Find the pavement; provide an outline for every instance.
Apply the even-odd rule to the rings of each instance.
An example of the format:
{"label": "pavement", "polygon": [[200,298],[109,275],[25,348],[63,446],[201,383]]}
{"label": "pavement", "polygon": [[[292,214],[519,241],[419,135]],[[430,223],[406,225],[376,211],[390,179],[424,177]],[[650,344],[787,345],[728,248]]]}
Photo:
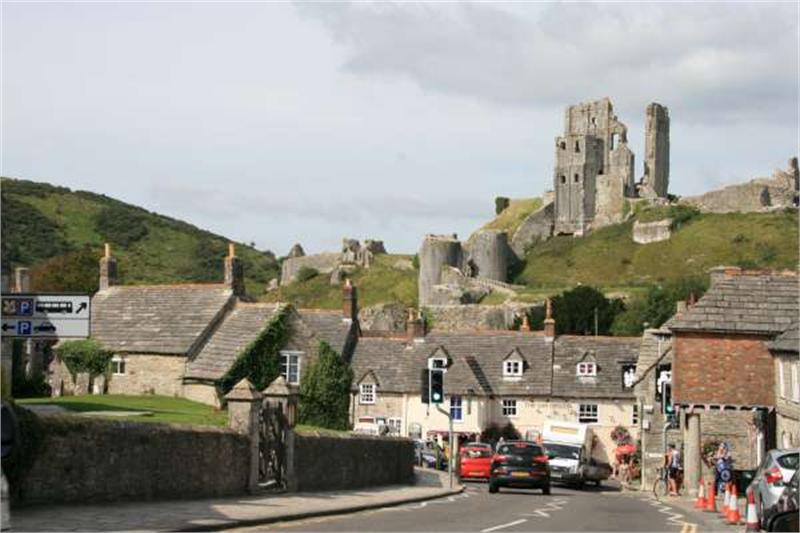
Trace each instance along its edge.
{"label": "pavement", "polygon": [[266,524],[307,519],[344,513],[354,513],[372,509],[427,502],[433,499],[451,497],[462,492],[463,486],[456,483],[450,489],[447,474],[425,469],[415,469],[415,484],[387,486],[355,490],[308,493],[276,494],[231,498],[150,502],[113,503],[92,505],[62,505],[26,507],[11,509],[11,528],[18,531],[207,531],[257,526],[261,529]]}

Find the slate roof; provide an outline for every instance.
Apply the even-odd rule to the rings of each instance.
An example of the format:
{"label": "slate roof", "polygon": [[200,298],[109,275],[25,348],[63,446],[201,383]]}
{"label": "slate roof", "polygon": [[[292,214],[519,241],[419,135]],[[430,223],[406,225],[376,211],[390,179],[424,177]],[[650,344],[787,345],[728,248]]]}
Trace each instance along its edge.
{"label": "slate roof", "polygon": [[221,284],[181,284],[177,285],[154,285],[114,286],[96,293],[92,299],[91,335],[107,349],[118,352],[187,355],[193,354],[199,347],[207,333],[222,315],[226,307],[234,298],[229,286]]}
{"label": "slate roof", "polygon": [[326,342],[335,350],[341,354],[345,353],[345,345],[352,325],[343,321],[342,312],[340,311],[312,309],[298,309],[297,312],[301,320],[317,338]]}
{"label": "slate roof", "polygon": [[773,335],[783,332],[798,316],[800,309],[798,302],[800,294],[800,288],[797,275],[763,274],[742,273],[738,275],[727,276],[715,283],[697,303],[670,323],[669,327],[674,331],[702,331],[706,332]]}
{"label": "slate roof", "polygon": [[[421,383],[421,371],[427,367],[427,359],[439,350],[448,355],[451,362],[445,378],[446,389],[451,392],[463,394],[469,392],[479,395],[550,395],[552,345],[542,337],[528,332],[499,331],[495,332],[473,332],[433,333],[426,336],[424,343],[412,343],[409,347],[403,339],[367,338],[360,339],[353,355],[354,386],[370,371],[378,378],[381,391],[418,393]],[[525,362],[523,377],[517,380],[504,379],[502,375],[502,362],[514,349],[518,349]]]}
{"label": "slate roof", "polygon": [[[601,398],[631,398],[635,395],[633,388],[623,389],[622,364],[636,364],[642,341],[641,337],[601,337],[579,336],[559,336],[554,343],[554,354],[552,395],[560,397]],[[593,359],[597,366],[597,375],[593,377],[577,377],[575,368],[580,361]]]}
{"label": "slate roof", "polygon": [[258,337],[275,316],[280,308],[280,304],[252,304],[239,302],[227,316],[195,358],[188,363],[185,378],[216,380],[222,378],[245,348]]}
{"label": "slate roof", "polygon": [[796,353],[800,352],[800,322],[795,322],[767,346],[773,351]]}

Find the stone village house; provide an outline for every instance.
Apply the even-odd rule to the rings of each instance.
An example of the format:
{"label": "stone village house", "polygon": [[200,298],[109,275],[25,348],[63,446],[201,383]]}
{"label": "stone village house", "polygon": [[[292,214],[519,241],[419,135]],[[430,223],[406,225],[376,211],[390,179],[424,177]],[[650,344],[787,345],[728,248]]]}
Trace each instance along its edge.
{"label": "stone village house", "polygon": [[[236,359],[276,317],[282,305],[248,302],[245,295],[242,264],[231,245],[225,264],[225,283],[152,285],[117,285],[117,263],[106,248],[106,256],[100,260],[100,289],[92,299],[91,336],[114,354],[108,381],[98,375],[91,384],[89,377],[79,375],[75,381],[62,363],[55,359],[50,366],[50,382],[55,394],[88,393],[143,394],[147,393],[182,397],[212,405],[220,405],[216,382],[225,375]],[[316,355],[319,341],[325,341],[348,360],[358,334],[357,310],[355,288],[348,285],[344,289],[343,311],[288,309],[291,336],[281,351],[281,373],[290,385],[297,385],[304,370]]]}
{"label": "stone village house", "polygon": [[555,336],[555,324],[550,318],[544,332],[516,331],[424,332],[421,320],[410,320],[406,337],[361,337],[353,355],[354,386],[351,402],[354,427],[368,429],[385,423],[394,434],[417,438],[425,438],[448,433],[448,416],[422,402],[421,392],[422,374],[428,367],[428,359],[444,359],[447,369],[444,380],[446,398],[441,407],[453,414],[455,433],[473,441],[489,424],[504,425],[511,421],[524,438],[534,438],[541,432],[545,419],[590,423],[599,439],[593,454],[597,460],[611,461],[615,445],[609,436],[618,424],[628,428],[633,438],[637,437],[637,411],[632,387],[626,387],[626,382],[631,383],[640,344],[640,338]]}
{"label": "stone village house", "polygon": [[[718,267],[711,270],[711,287],[696,304],[679,308],[677,313],[660,328],[647,330],[643,336],[635,388],[642,413],[643,461],[643,483],[651,482],[656,468],[661,465],[664,441],[683,443],[685,451],[686,487],[692,493],[696,493],[699,479],[704,473],[700,455],[702,443],[712,439],[730,442],[736,469],[756,468],[765,450],[787,443],[797,446],[800,392],[797,388],[797,333],[791,330],[798,318],[800,289],[796,272],[747,271],[736,267]],[[679,428],[664,435],[664,416],[660,409],[661,382],[671,382],[672,400],[679,413]]]}

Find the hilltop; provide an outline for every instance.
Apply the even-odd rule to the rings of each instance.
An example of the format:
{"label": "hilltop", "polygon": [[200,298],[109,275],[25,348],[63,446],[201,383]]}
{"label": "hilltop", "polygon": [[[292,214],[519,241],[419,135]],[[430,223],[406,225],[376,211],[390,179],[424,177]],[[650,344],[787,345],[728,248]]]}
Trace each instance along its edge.
{"label": "hilltop", "polygon": [[[2,269],[5,274],[17,266],[31,267],[33,290],[64,291],[72,290],[92,291],[97,289],[97,263],[104,242],[111,242],[114,255],[119,259],[121,283],[215,282],[223,279],[223,265],[228,239],[192,225],[103,195],[32,181],[4,178],[0,181],[2,200]],[[273,254],[239,243],[237,253],[244,261],[247,292],[255,296],[263,294],[269,280],[278,276],[278,263]]]}

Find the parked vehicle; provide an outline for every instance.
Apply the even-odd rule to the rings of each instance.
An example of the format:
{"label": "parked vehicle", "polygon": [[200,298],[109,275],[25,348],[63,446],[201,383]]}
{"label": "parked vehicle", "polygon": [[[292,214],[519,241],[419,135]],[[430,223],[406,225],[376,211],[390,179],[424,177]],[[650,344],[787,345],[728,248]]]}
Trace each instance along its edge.
{"label": "parked vehicle", "polygon": [[792,479],[793,475],[797,472],[800,461],[800,448],[792,449],[775,449],[768,452],[755,474],[754,478],[748,489],[753,492],[756,504],[756,512],[762,528],[766,528],[767,524],[779,510],[778,503],[787,485]]}
{"label": "parked vehicle", "polygon": [[500,487],[516,487],[541,489],[544,495],[550,495],[550,472],[549,459],[543,447],[536,443],[528,441],[510,441],[499,445],[496,454],[492,457],[491,470],[489,481],[489,493],[497,493]]}
{"label": "parked vehicle", "polygon": [[798,502],[798,493],[800,493],[800,481],[798,478],[799,471],[796,470],[790,481],[785,487],[775,506],[775,508],[767,524],[767,531],[799,531],[798,517],[800,512],[800,502]]}
{"label": "parked vehicle", "polygon": [[461,479],[487,479],[490,477],[493,454],[490,445],[473,445],[473,443],[468,443],[462,447],[459,453],[458,474]]}
{"label": "parked vehicle", "polygon": [[418,465],[441,470],[447,470],[447,461],[443,451],[434,442],[419,440],[415,440],[415,463]]}
{"label": "parked vehicle", "polygon": [[555,421],[545,421],[542,435],[544,447],[550,458],[551,477],[553,481],[573,485],[581,489],[586,481],[594,482],[598,486],[605,480],[609,478],[612,470],[610,466],[593,460],[591,453],[593,437],[591,427],[585,424]]}

